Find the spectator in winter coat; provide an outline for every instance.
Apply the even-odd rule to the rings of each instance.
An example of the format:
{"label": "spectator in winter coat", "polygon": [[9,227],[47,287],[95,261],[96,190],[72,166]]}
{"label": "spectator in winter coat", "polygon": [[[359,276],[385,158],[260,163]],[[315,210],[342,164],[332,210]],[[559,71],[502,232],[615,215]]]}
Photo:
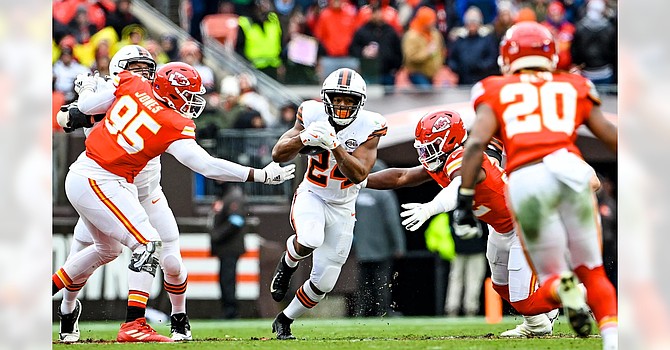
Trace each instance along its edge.
{"label": "spectator in winter coat", "polygon": [[378,81],[391,91],[395,82],[395,75],[402,63],[402,54],[400,38],[392,26],[385,22],[383,16],[383,7],[376,5],[373,8],[369,21],[356,31],[351,45],[349,51],[351,55],[360,59],[362,75],[369,82],[374,82]]}
{"label": "spectator in winter coat", "polygon": [[494,35],[490,29],[482,26],[482,15],[478,8],[472,6],[466,13],[464,18],[465,22],[465,30],[462,35],[458,37],[452,46],[449,52],[448,65],[459,76],[459,85],[471,85],[488,76],[493,75],[498,73],[497,57],[498,57],[498,44]]}

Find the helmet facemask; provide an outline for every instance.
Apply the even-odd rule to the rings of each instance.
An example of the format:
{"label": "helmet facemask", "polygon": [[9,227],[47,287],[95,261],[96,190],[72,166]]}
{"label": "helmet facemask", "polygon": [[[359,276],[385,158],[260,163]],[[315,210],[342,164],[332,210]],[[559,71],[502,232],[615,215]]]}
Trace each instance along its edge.
{"label": "helmet facemask", "polygon": [[442,138],[437,138],[430,142],[423,144],[416,140],[415,141],[414,146],[416,149],[419,156],[418,159],[419,161],[425,169],[431,172],[435,172],[439,170],[443,165],[445,161],[447,155],[441,150],[442,146],[443,140]]}
{"label": "helmet facemask", "polygon": [[[335,124],[342,126],[347,126],[354,120],[363,104],[363,96],[357,92],[351,91],[324,90],[322,93],[323,101],[325,108],[330,120]],[[336,97],[349,97],[354,99],[355,103],[352,105],[334,104],[333,102]]]}
{"label": "helmet facemask", "polygon": [[[155,77],[156,69],[156,64],[153,60],[149,60],[144,58],[130,58],[132,59],[120,60],[118,65],[125,70],[139,74],[148,80],[153,81]],[[128,67],[134,63],[142,63],[146,65],[142,67]]]}
{"label": "helmet facemask", "polygon": [[206,90],[202,85],[200,91],[196,93],[188,90],[182,90],[176,89],[176,91],[179,95],[184,101],[184,103],[179,109],[180,112],[188,118],[193,119],[197,118],[204,110],[206,103],[206,101],[202,95],[205,94]]}

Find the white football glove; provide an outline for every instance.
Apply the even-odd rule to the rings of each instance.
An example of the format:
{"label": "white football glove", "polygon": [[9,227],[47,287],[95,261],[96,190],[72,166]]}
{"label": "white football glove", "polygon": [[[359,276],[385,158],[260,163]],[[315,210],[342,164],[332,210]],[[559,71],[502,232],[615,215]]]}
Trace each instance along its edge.
{"label": "white football glove", "polygon": [[281,184],[287,180],[293,179],[295,176],[295,164],[290,164],[286,166],[280,166],[277,162],[272,162],[262,169],[254,169],[254,182],[261,182],[268,185],[277,185]]}
{"label": "white football glove", "polygon": [[331,150],[338,147],[341,144],[337,138],[335,130],[329,123],[325,122],[322,124],[320,124],[315,128],[317,132],[321,132],[321,136],[319,139],[321,147]]}
{"label": "white football glove", "polygon": [[438,210],[432,201],[427,203],[405,203],[400,206],[406,210],[400,213],[400,216],[404,218],[407,217],[401,224],[409,231],[415,231],[421,227],[424,223],[434,215],[438,214]]}
{"label": "white football glove", "polygon": [[322,133],[323,128],[319,122],[314,122],[301,131],[299,135],[302,143],[306,146],[321,146],[321,142],[320,140]]}
{"label": "white football glove", "polygon": [[96,71],[94,75],[90,73],[86,74],[78,74],[74,82],[74,90],[77,94],[81,94],[81,92],[86,90],[95,91],[97,87],[98,83],[99,76],[99,72]]}

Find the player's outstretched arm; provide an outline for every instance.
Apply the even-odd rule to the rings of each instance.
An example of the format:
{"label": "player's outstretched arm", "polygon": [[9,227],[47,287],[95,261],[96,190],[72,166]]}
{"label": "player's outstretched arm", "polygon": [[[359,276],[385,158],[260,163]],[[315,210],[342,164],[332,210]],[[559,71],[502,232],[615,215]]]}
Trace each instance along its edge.
{"label": "player's outstretched arm", "polygon": [[612,123],[606,119],[601,109],[597,106],[593,106],[589,117],[585,123],[591,132],[598,138],[609,148],[616,153],[618,145],[617,132],[617,127]]}
{"label": "player's outstretched arm", "polygon": [[394,189],[402,187],[410,187],[417,186],[432,179],[429,174],[424,170],[423,166],[420,165],[412,168],[389,168],[370,174],[367,179],[366,188],[381,190],[390,189]]}
{"label": "player's outstretched arm", "polygon": [[300,136],[301,132],[305,129],[297,119],[294,126],[282,135],[273,148],[272,153],[273,162],[287,162],[295,158],[298,153],[305,145]]}
{"label": "player's outstretched arm", "polygon": [[167,148],[166,152],[170,153],[180,162],[192,170],[201,174],[206,177],[220,181],[237,182],[258,182],[275,185],[280,184],[295,177],[295,165],[291,164],[283,167],[276,163],[271,163],[263,169],[255,169],[222,159],[213,157],[210,155],[192,139],[183,139],[175,141]]}
{"label": "player's outstretched arm", "polygon": [[424,203],[408,203],[402,204],[402,208],[407,209],[399,214],[401,217],[406,218],[402,223],[408,230],[415,231],[424,224],[423,223],[435,215],[453,210],[456,206],[457,200],[458,189],[461,183],[461,177],[459,176],[451,181],[449,185],[441,190],[430,202]]}

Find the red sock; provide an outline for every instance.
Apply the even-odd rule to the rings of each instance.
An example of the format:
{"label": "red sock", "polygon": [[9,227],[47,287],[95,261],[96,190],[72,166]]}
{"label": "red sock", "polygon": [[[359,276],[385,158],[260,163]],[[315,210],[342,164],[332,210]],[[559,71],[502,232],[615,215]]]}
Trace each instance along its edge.
{"label": "red sock", "polygon": [[580,266],[575,269],[576,274],[580,280],[585,286],[587,290],[587,303],[591,309],[601,329],[609,323],[616,324],[618,312],[617,307],[617,302],[615,290],[612,284],[606,275],[602,265],[590,270],[584,266]]}
{"label": "red sock", "polygon": [[543,284],[543,285],[530,295],[526,299],[511,303],[514,308],[521,314],[527,316],[532,316],[548,312],[561,306],[560,302],[557,301],[555,295],[555,287],[554,282],[557,278],[551,278]]}
{"label": "red sock", "polygon": [[510,303],[509,289],[508,285],[497,285],[493,283],[492,282],[493,289],[499,294],[501,298],[509,303]]}

